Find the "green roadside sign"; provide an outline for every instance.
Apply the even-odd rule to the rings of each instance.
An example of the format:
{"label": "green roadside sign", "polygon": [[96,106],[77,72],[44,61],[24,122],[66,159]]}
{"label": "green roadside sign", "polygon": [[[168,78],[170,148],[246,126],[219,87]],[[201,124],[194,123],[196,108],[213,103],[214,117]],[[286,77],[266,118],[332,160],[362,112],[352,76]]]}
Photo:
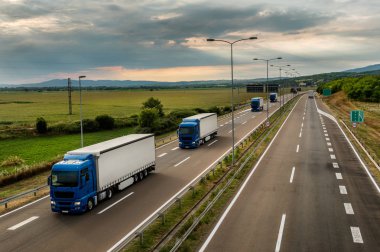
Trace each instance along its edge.
{"label": "green roadside sign", "polygon": [[331,94],[331,89],[323,89],[323,95],[326,96],[330,96]]}
{"label": "green roadside sign", "polygon": [[360,110],[352,110],[350,113],[350,119],[352,123],[363,123],[364,121],[364,111]]}

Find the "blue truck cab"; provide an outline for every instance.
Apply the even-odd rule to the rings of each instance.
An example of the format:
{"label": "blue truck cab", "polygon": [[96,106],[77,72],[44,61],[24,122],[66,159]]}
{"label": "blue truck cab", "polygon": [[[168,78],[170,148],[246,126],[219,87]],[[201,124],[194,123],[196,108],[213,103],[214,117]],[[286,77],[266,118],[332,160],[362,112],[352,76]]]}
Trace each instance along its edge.
{"label": "blue truck cab", "polygon": [[252,112],[257,111],[262,111],[263,109],[263,98],[261,97],[255,97],[251,99],[251,110]]}
{"label": "blue truck cab", "polygon": [[179,148],[195,148],[213,138],[217,135],[217,113],[202,113],[192,116],[183,119],[182,123],[180,123],[178,130]]}
{"label": "blue truck cab", "polygon": [[193,120],[186,120],[181,123],[180,123],[178,131],[179,147],[182,148],[197,148],[200,144],[200,137],[199,120],[195,119]]}
{"label": "blue truck cab", "polygon": [[277,102],[277,93],[270,93],[270,97],[268,98],[270,98],[270,102]]}
{"label": "blue truck cab", "polygon": [[53,212],[68,213],[79,213],[84,212],[89,209],[90,211],[93,206],[97,204],[97,200],[96,175],[94,159],[90,153],[85,155],[65,155],[63,160],[53,165],[48,181],[50,188],[51,208]]}

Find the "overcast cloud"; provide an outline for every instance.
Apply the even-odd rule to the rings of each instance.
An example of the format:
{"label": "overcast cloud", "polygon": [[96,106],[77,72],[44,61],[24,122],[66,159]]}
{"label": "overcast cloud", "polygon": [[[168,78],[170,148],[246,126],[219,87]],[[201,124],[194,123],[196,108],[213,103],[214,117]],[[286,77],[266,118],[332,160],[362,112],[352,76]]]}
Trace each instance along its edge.
{"label": "overcast cloud", "polygon": [[282,64],[291,64],[303,75],[324,72],[338,71],[378,63],[380,35],[379,0],[357,1],[352,0],[292,1],[256,1],[236,0],[229,4],[214,0],[200,1],[145,0],[141,1],[113,1],[83,0],[79,1],[19,0],[0,0],[0,84],[27,83],[59,78],[75,77],[79,74],[86,74],[89,79],[123,79],[168,81],[191,80],[224,79],[229,78],[229,45],[215,42],[211,43],[204,41],[208,37],[232,40],[258,35],[258,40],[236,44],[234,50],[236,69],[236,78],[252,78],[261,77],[265,74],[263,64],[251,61],[253,57],[270,58],[281,56],[284,58]]}

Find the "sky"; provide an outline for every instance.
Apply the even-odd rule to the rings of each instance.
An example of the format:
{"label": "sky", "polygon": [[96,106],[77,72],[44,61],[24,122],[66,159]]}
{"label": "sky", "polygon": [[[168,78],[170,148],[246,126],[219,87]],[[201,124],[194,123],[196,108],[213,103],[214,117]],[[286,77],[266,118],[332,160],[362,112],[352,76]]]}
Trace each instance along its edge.
{"label": "sky", "polygon": [[[233,45],[234,75],[235,79],[251,79],[266,77],[266,63],[262,61],[253,61],[253,58],[270,59],[280,57],[284,59],[271,61],[275,65],[291,65],[289,72],[282,75],[300,74],[305,75],[338,71],[380,63],[380,0],[237,0],[231,1],[209,0],[127,0],[123,1],[113,0],[104,1],[96,0],[0,0],[0,84],[14,84],[33,83],[55,79],[76,78],[80,75],[86,75],[89,80],[128,80],[181,81],[230,79],[230,45],[222,42],[206,42],[207,37],[231,41],[257,36],[257,40],[241,41]],[[278,69],[270,66],[269,73],[271,78],[279,75]]]}

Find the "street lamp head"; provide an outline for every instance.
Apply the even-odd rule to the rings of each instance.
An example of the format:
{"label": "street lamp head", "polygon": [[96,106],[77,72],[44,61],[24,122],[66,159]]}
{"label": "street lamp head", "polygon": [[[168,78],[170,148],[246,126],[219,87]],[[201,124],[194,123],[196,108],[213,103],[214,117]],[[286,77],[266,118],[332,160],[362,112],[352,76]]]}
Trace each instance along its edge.
{"label": "street lamp head", "polygon": [[86,76],[79,76],[79,79],[84,78],[86,78]]}
{"label": "street lamp head", "polygon": [[280,60],[283,58],[281,57],[276,58],[279,60]]}
{"label": "street lamp head", "polygon": [[258,39],[255,35],[254,37],[250,37],[249,39],[251,40]]}
{"label": "street lamp head", "polygon": [[258,58],[254,58],[253,60],[260,60]]}
{"label": "street lamp head", "polygon": [[210,38],[206,40],[209,42],[215,41],[215,39],[214,39]]}
{"label": "street lamp head", "polygon": [[287,65],[285,66],[292,66],[289,64]]}

